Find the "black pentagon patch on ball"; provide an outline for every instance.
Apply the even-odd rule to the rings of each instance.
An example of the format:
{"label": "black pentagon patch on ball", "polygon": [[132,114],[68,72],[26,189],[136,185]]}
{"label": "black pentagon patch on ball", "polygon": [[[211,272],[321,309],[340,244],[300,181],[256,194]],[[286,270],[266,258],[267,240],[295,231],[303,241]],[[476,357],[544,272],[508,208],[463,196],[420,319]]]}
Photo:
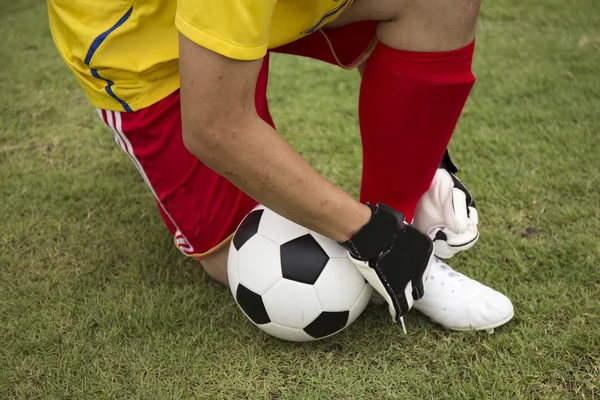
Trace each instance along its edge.
{"label": "black pentagon patch on ball", "polygon": [[335,312],[328,312],[324,311],[317,318],[306,327],[304,329],[305,332],[314,338],[321,338],[335,333],[344,328],[348,321],[349,311]]}
{"label": "black pentagon patch on ball", "polygon": [[239,305],[249,318],[257,325],[269,323],[270,319],[266,310],[261,296],[253,292],[239,283],[236,293],[236,299]]}
{"label": "black pentagon patch on ball", "polygon": [[314,284],[320,275],[329,260],[328,256],[315,239],[309,234],[307,234],[292,240],[280,246],[280,256],[282,272],[282,276],[287,279],[308,284]]}
{"label": "black pentagon patch on ball", "polygon": [[246,216],[238,228],[233,238],[233,244],[237,251],[251,238],[258,232],[259,225],[264,209],[260,209],[253,211]]}

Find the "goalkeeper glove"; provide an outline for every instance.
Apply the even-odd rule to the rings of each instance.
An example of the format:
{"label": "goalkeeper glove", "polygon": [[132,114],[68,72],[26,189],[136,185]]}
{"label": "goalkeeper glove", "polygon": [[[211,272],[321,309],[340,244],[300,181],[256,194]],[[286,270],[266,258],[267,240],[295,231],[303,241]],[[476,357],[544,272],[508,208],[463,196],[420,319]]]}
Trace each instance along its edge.
{"label": "goalkeeper glove", "polygon": [[376,206],[367,203],[372,212],[371,219],[360,230],[347,240],[339,243],[349,251],[349,256],[360,272],[379,294],[385,299],[388,304],[389,311],[394,321],[398,321],[413,306],[413,301],[421,298],[424,293],[423,284],[427,277],[428,267],[433,257],[433,245],[431,239],[413,226],[407,223],[403,214],[381,203]]}
{"label": "goalkeeper glove", "polygon": [[415,211],[413,224],[422,232],[428,235],[434,242],[434,252],[437,257],[444,259],[450,258],[459,251],[468,249],[474,245],[479,238],[478,223],[478,214],[474,199],[470,193],[455,174],[458,170],[451,160],[448,151],[434,177],[433,181],[428,191],[423,195],[418,204]]}

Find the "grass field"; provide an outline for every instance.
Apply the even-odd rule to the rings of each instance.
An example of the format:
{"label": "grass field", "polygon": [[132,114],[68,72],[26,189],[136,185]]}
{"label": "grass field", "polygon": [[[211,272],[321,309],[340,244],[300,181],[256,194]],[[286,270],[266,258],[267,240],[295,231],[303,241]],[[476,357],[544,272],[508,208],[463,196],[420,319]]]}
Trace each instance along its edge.
{"label": "grass field", "polygon": [[[245,320],[227,290],[208,281],[197,264],[180,255],[162,224],[149,191],[128,158],[117,148],[55,50],[47,27],[45,3],[40,0],[0,1],[0,331],[0,399],[103,398],[188,399],[599,399],[600,387],[600,3],[596,0],[501,0],[483,3],[474,70],[478,81],[451,145],[463,179],[479,200],[482,236],[475,248],[451,261],[453,267],[506,293],[515,302],[515,319],[492,335],[445,331],[414,311],[407,316],[409,335],[404,337],[399,326],[391,324],[385,309],[369,307],[353,326],[329,340],[301,345],[270,339]],[[281,133],[321,172],[355,196],[359,190],[360,142],[355,111],[358,75],[302,59],[274,57],[269,100]]]}

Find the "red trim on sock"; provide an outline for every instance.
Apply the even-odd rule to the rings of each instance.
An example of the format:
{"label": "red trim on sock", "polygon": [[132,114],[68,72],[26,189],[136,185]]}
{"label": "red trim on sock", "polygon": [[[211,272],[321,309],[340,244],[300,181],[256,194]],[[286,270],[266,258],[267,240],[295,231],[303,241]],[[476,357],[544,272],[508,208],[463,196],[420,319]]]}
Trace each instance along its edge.
{"label": "red trim on sock", "polygon": [[443,82],[460,82],[474,78],[471,72],[471,67],[475,44],[475,40],[468,45],[462,48],[454,50],[442,52],[419,52],[394,49],[383,44],[379,43],[376,48],[379,56],[389,58],[395,70],[404,74],[430,81]]}

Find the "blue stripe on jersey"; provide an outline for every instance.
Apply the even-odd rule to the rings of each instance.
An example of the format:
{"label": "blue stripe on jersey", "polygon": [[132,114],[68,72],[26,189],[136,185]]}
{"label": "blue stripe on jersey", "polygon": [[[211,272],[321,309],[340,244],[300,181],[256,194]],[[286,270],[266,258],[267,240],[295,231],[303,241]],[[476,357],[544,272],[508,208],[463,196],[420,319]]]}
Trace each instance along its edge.
{"label": "blue stripe on jersey", "polygon": [[90,47],[85,58],[84,63],[89,66],[92,58],[98,48],[108,36],[111,33],[126,22],[131,15],[133,10],[133,5],[122,18],[114,25],[112,27],[95,38]]}
{"label": "blue stripe on jersey", "polygon": [[[92,58],[99,47],[110,34],[126,22],[131,15],[133,10],[133,6],[131,6],[127,13],[120,18],[112,27],[95,38],[90,47],[85,58],[84,63],[89,66]],[[105,91],[114,99],[121,104],[121,105],[126,112],[132,112],[132,110],[128,104],[114,93],[112,89],[114,82],[108,79],[101,77],[96,69],[92,68],[90,73],[96,78],[105,81],[107,84]]]}
{"label": "blue stripe on jersey", "polygon": [[313,33],[320,28],[322,23],[327,19],[333,16],[334,15],[347,4],[349,0],[344,0],[340,5],[326,13],[317,23],[310,28],[300,33],[303,34],[309,34]]}
{"label": "blue stripe on jersey", "polygon": [[114,85],[114,82],[108,79],[101,77],[96,69],[91,69],[92,76],[93,76],[98,79],[105,81],[107,84],[105,90],[107,93],[109,95],[118,102],[120,103],[123,108],[126,112],[131,112],[133,111],[128,104],[117,96],[115,94],[112,90],[112,86]]}

